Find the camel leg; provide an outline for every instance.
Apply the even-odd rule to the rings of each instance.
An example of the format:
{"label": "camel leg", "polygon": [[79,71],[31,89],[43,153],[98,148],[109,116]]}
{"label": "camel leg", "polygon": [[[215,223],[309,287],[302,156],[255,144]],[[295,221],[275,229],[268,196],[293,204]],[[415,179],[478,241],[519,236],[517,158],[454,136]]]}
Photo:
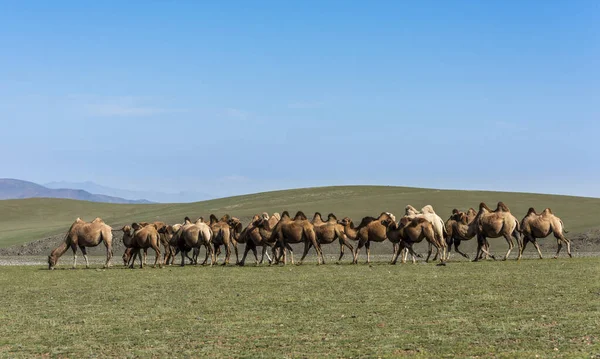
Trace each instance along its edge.
{"label": "camel leg", "polygon": [[532,242],[537,250],[539,255],[539,259],[543,259],[543,258],[540,247],[539,246],[536,239],[534,237]]}
{"label": "camel leg", "polygon": [[185,259],[186,253],[185,255],[185,250],[180,250],[181,256],[181,261],[180,266],[183,267],[185,266]]}
{"label": "camel leg", "polygon": [[530,241],[529,236],[525,235],[523,239],[523,243],[519,251],[519,254],[518,259],[520,259],[521,258],[524,251],[526,247],[529,242]]}
{"label": "camel leg", "polygon": [[87,250],[85,246],[80,246],[80,249],[83,254],[86,264],[86,268],[89,268],[89,260],[87,254]]}
{"label": "camel leg", "polygon": [[144,247],[143,261],[143,265],[147,265],[147,250],[149,249],[145,248]]}
{"label": "camel leg", "polygon": [[358,244],[353,254],[353,264],[358,264],[358,255],[361,248],[365,245],[365,241],[361,240],[359,240]]}
{"label": "camel leg", "polygon": [[232,242],[234,249],[234,250],[236,257],[236,266],[239,262],[238,248],[238,244],[237,241],[233,241],[233,244]]}
{"label": "camel leg", "polygon": [[469,257],[466,253],[462,252],[459,250],[459,246],[461,242],[460,240],[455,240],[454,243],[454,247],[456,252],[463,256],[465,258],[469,259]]}
{"label": "camel leg", "polygon": [[158,261],[160,267],[162,267],[162,262],[161,253],[159,245],[155,245],[154,244],[153,249],[155,252],[155,261],[153,267],[155,269]]}
{"label": "camel leg", "polygon": [[554,259],[558,258],[559,253],[562,248],[562,242],[566,243],[567,248],[567,252],[570,258],[572,258],[571,250],[570,245],[570,240],[569,240],[561,234],[555,234],[555,238],[557,239],[557,244],[558,246],[556,256],[555,254]]}
{"label": "camel leg", "polygon": [[[245,260],[247,255],[250,250],[250,244],[248,241],[245,246],[244,253],[242,257],[242,260],[236,263],[236,264],[240,266],[244,266],[245,264]],[[257,261],[258,263],[258,260]]]}
{"label": "camel leg", "polygon": [[73,264],[72,268],[74,269],[76,268],[77,258],[77,246],[73,245],[71,247],[73,251]]}
{"label": "camel leg", "polygon": [[368,241],[365,243],[365,247],[367,255],[367,259],[366,264],[370,264],[370,241]]}
{"label": "camel leg", "polygon": [[229,243],[224,245],[226,253],[226,256],[224,261],[222,265],[224,266],[228,264],[229,264],[231,253],[231,248],[229,244]]}
{"label": "camel leg", "polygon": [[[430,258],[433,251],[433,245],[430,241],[428,244],[428,255],[425,262],[428,263]],[[434,257],[434,261],[437,257],[437,254],[435,259]]]}
{"label": "camel leg", "polygon": [[511,252],[514,247],[514,244],[512,238],[510,234],[504,236],[508,244],[508,250],[506,254],[503,259],[503,260],[507,260]]}

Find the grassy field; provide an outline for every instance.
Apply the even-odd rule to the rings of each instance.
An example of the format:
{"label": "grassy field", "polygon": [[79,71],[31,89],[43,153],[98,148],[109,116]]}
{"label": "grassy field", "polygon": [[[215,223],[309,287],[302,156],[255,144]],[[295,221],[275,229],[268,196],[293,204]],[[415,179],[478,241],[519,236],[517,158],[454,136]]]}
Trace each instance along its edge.
{"label": "grassy field", "polygon": [[262,211],[275,212],[303,210],[310,215],[316,211],[326,214],[333,211],[339,217],[348,216],[358,221],[364,216],[377,215],[383,211],[402,214],[407,203],[419,208],[430,203],[445,220],[454,208],[466,209],[477,206],[482,200],[494,208],[497,201],[504,201],[519,219],[525,215],[528,208],[532,206],[539,211],[550,206],[564,221],[570,233],[578,233],[600,226],[600,219],[596,216],[600,211],[600,199],[562,196],[515,193],[468,191],[439,190],[399,187],[369,186],[349,186],[344,187],[327,187],[269,192],[187,204],[121,205],[54,199],[0,200],[0,248],[28,242],[50,235],[64,233],[77,216],[89,221],[98,216],[114,227],[135,221],[148,221],[161,220],[171,223],[181,222],[186,215],[195,218],[213,213],[220,215],[227,213],[240,217],[246,223],[251,216]]}
{"label": "grassy field", "polygon": [[392,266],[379,262],[372,265],[312,265],[277,267],[195,267],[134,270],[114,269],[46,270],[40,267],[4,267],[0,272],[0,321],[0,357],[187,357],[191,356],[230,357],[389,357],[406,356],[429,357],[570,357],[597,358],[600,353],[600,266],[597,258],[571,259],[468,263],[451,263],[446,267],[425,264]]}

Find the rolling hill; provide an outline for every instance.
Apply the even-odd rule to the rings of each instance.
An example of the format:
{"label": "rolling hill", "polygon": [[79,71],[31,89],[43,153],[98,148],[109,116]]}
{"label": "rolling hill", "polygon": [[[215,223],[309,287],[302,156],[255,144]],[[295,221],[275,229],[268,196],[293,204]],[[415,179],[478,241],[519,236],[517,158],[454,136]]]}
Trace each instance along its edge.
{"label": "rolling hill", "polygon": [[48,188],[38,184],[31,182],[15,179],[6,179],[0,179],[0,200],[11,199],[40,198],[60,198],[96,202],[130,204],[147,204],[152,202],[145,200],[130,200],[118,197],[110,196],[99,194],[94,194],[81,189],[61,188]]}
{"label": "rolling hill", "polygon": [[325,214],[332,212],[339,217],[348,216],[358,221],[364,216],[377,215],[384,210],[403,215],[405,205],[410,204],[418,208],[430,203],[442,218],[446,219],[454,208],[465,209],[478,206],[481,200],[495,207],[497,201],[504,201],[519,219],[523,217],[529,207],[534,207],[539,211],[549,206],[561,218],[572,235],[600,227],[600,199],[539,194],[425,189],[419,188],[376,186],[345,186],[298,189],[260,193],[185,204],[119,204],[97,203],[64,199],[29,199],[0,201],[0,247],[22,244],[53,235],[63,234],[78,216],[87,221],[99,216],[115,228],[134,221],[148,221],[161,220],[171,223],[181,222],[186,215],[195,218],[213,213],[219,216],[226,213],[240,217],[246,224],[251,216],[264,211],[275,212],[303,210],[309,216],[318,211]]}

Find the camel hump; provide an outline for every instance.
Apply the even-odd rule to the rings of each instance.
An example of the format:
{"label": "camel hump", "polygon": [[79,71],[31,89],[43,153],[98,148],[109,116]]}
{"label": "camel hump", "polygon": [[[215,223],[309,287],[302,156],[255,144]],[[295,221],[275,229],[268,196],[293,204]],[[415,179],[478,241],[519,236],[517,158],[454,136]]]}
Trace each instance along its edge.
{"label": "camel hump", "polygon": [[278,213],[276,212],[271,216],[277,219],[279,221],[281,218],[282,216]]}
{"label": "camel hump", "polygon": [[322,218],[322,216],[320,212],[315,212],[314,217],[313,215],[313,220],[318,218]]}
{"label": "camel hump", "polygon": [[298,211],[295,216],[294,219],[295,220],[307,220],[307,218],[305,214],[301,211]]}
{"label": "camel hump", "polygon": [[337,217],[332,213],[329,213],[328,216],[328,220],[331,220],[332,219],[337,221]]}
{"label": "camel hump", "polygon": [[290,218],[289,212],[286,210],[287,211],[283,211],[281,215],[281,218]]}
{"label": "camel hump", "polygon": [[405,208],[405,215],[409,215],[416,214],[419,212],[411,205],[407,205]]}
{"label": "camel hump", "polygon": [[190,222],[191,224],[191,220],[187,215],[184,220],[184,223]]}
{"label": "camel hump", "polygon": [[367,225],[372,222],[376,220],[376,218],[368,216],[369,217],[365,217],[362,219],[360,224],[359,227],[362,227]]}
{"label": "camel hump", "polygon": [[104,223],[102,219],[100,217],[96,217],[92,222],[93,223]]}
{"label": "camel hump", "polygon": [[479,205],[479,210],[485,209],[486,211],[491,212],[491,209],[483,202],[482,201]]}
{"label": "camel hump", "polygon": [[421,210],[422,214],[423,213],[435,214],[435,212],[432,206],[430,205],[425,205]]}
{"label": "camel hump", "polygon": [[211,214],[209,218],[210,220],[210,224],[214,224],[214,223],[218,222],[218,221],[217,217],[213,214]]}
{"label": "camel hump", "polygon": [[497,212],[510,212],[509,208],[501,201],[497,203],[496,213]]}
{"label": "camel hump", "polygon": [[220,220],[220,221],[225,222],[229,221],[231,218],[229,214],[226,214],[222,216]]}
{"label": "camel hump", "polygon": [[532,207],[531,206],[528,210],[527,214],[525,215],[528,216],[532,214],[537,215],[537,214],[536,210]]}
{"label": "camel hump", "polygon": [[452,211],[453,216],[454,215],[459,213],[460,211],[458,209],[454,208]]}
{"label": "camel hump", "polygon": [[542,215],[553,215],[553,213],[551,209],[552,208],[546,208],[542,213]]}

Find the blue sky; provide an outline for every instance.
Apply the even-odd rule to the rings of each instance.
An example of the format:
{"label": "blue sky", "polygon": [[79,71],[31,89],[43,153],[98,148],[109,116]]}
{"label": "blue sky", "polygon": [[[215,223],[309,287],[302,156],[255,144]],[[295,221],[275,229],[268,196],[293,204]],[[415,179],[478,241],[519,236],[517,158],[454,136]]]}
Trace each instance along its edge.
{"label": "blue sky", "polygon": [[390,1],[358,2],[340,1],[258,2],[136,1],[79,2],[0,1],[0,117],[4,134],[1,144],[0,177],[20,178],[37,182],[90,180],[112,187],[146,190],[195,190],[221,196],[274,189],[339,184],[375,184],[470,189],[488,189],[600,196],[598,148],[600,129],[600,1]]}

